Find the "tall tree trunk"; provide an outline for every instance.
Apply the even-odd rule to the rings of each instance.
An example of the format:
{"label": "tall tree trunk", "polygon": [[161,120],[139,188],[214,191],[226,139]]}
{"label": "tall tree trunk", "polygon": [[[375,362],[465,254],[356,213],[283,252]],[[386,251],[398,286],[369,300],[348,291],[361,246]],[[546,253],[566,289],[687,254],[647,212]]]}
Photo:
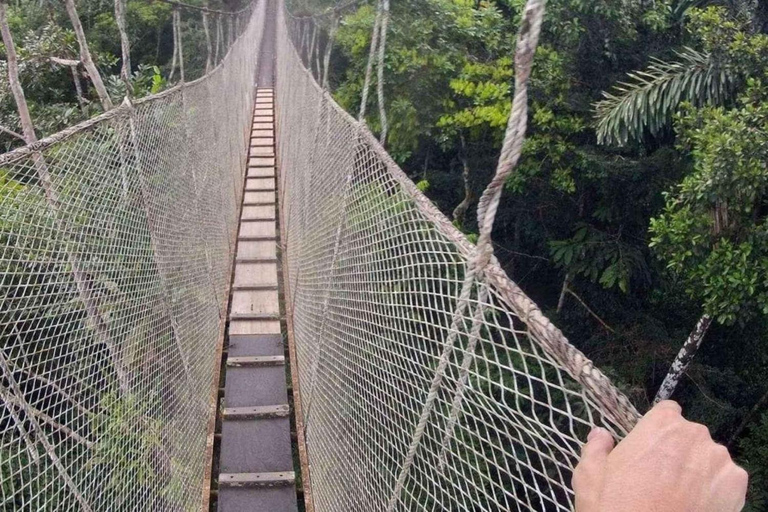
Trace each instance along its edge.
{"label": "tall tree trunk", "polygon": [[174,75],[177,64],[177,55],[178,51],[177,42],[177,34],[178,30],[176,14],[176,9],[174,9],[172,13],[172,50],[173,48],[172,56],[171,71],[170,69],[168,80],[169,84],[173,79]]}
{"label": "tall tree trunk", "polygon": [[[98,308],[97,300],[93,293],[92,284],[77,254],[70,251],[65,240],[66,254],[77,289],[79,297],[83,304],[97,339],[106,346],[122,393],[128,393],[129,383],[127,372],[122,362],[122,357],[118,348],[112,340],[106,323]],[[6,4],[0,0],[0,29],[7,56],[8,79],[17,107],[25,140],[29,144],[36,142],[37,138],[18,74],[18,61],[14,43],[7,21]],[[47,204],[52,212],[57,230],[64,238],[69,231],[62,224],[60,217],[60,204],[57,191],[52,183],[46,162],[41,153],[34,153],[33,160],[38,178],[44,191]]]}
{"label": "tall tree trunk", "polygon": [[335,37],[335,36],[339,21],[338,15],[334,13],[328,35],[325,51],[323,65],[322,87],[327,90],[329,85],[328,81],[329,79],[329,72],[330,60]]}
{"label": "tall tree trunk", "polygon": [[381,128],[380,135],[380,141],[382,145],[386,145],[386,141],[388,132],[388,122],[385,108],[384,85],[384,63],[389,15],[390,0],[382,0],[382,15],[380,31],[380,41],[378,50],[377,81],[377,101],[379,110],[380,124]]}
{"label": "tall tree trunk", "polygon": [[86,104],[85,99],[83,95],[82,85],[80,81],[79,73],[77,67],[79,66],[75,65],[70,67],[71,73],[72,75],[77,97],[78,103],[80,107],[82,115],[86,115]]}
{"label": "tall tree trunk", "polygon": [[[310,72],[314,75],[314,66],[313,59],[316,46],[318,42],[318,24],[313,22],[313,28],[310,42],[309,53],[309,68]],[[319,71],[317,77],[319,78]]]}
{"label": "tall tree trunk", "polygon": [[[208,14],[207,12],[202,12],[202,19],[205,36],[207,53],[206,56],[206,64],[205,73],[207,74],[211,71],[212,67],[212,63],[213,55],[211,38],[209,25]],[[206,8],[208,5],[208,1],[205,4]]]}
{"label": "tall tree trunk", "polygon": [[216,31],[215,54],[215,62],[217,66],[220,59],[220,53],[223,36],[223,30],[221,20],[221,15],[216,15]]}
{"label": "tall tree trunk", "polygon": [[452,213],[453,220],[460,225],[463,225],[467,211],[473,200],[473,196],[470,179],[470,168],[466,154],[466,145],[464,136],[460,134],[460,146],[461,148],[459,157],[462,164],[462,176],[464,188],[464,198],[456,207]]}
{"label": "tall tree trunk", "polygon": [[703,314],[700,318],[677,355],[655,397],[654,403],[664,400],[669,399],[675,390],[682,375],[685,371],[701,345],[703,339],[711,324],[712,320],[709,315]]}
{"label": "tall tree trunk", "polygon": [[372,33],[372,36],[363,87],[360,107],[357,121],[364,122],[367,106],[368,96],[370,85],[374,60],[377,51],[383,6],[382,5],[382,0],[379,0],[376,16]]}
{"label": "tall tree trunk", "polygon": [[131,70],[130,47],[130,42],[127,33],[125,15],[125,0],[115,0],[114,4],[115,16],[117,26],[120,34],[122,58],[121,77],[126,85],[126,94],[131,95],[132,91],[131,82]]}
{"label": "tall tree trunk", "polygon": [[78,43],[80,51],[80,59],[84,66],[96,90],[103,108],[106,111],[111,110],[113,105],[105,87],[100,74],[92,59],[88,44],[73,0],[65,0],[66,9],[73,27]]}
{"label": "tall tree trunk", "polygon": [[[181,13],[177,8],[174,12],[176,19],[176,27],[177,25],[176,35],[177,39],[176,44],[177,49],[179,66],[180,76],[180,80],[183,84],[185,81],[185,71],[183,51],[183,45],[181,23]],[[183,99],[183,93],[182,96]]]}

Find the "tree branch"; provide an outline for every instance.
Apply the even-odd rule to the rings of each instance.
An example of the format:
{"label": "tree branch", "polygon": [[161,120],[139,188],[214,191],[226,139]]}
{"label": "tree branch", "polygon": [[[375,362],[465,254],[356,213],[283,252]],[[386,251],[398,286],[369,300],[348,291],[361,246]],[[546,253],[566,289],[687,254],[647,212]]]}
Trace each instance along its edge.
{"label": "tree branch", "polygon": [[600,323],[605,329],[614,334],[617,332],[612,328],[595,313],[571,288],[566,286],[565,289],[566,292],[571,295],[586,309],[588,313]]}
{"label": "tree branch", "polygon": [[15,137],[21,140],[26,144],[26,140],[24,136],[20,134],[1,125],[0,126],[0,131]]}

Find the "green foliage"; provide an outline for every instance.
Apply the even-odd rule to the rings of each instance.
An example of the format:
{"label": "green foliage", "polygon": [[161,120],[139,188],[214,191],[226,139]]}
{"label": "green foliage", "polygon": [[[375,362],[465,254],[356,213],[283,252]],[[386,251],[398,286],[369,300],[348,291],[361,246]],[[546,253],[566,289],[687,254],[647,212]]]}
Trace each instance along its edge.
{"label": "green foliage", "polygon": [[625,293],[629,293],[632,277],[646,282],[650,280],[650,273],[645,263],[644,256],[639,249],[623,242],[619,236],[610,236],[593,228],[587,224],[580,224],[572,238],[550,242],[551,256],[555,265],[564,269],[569,275],[580,275],[609,289],[615,286]]}
{"label": "green foliage", "polygon": [[603,144],[625,145],[631,142],[642,141],[647,134],[658,136],[669,126],[682,101],[698,106],[727,104],[734,96],[735,92],[741,89],[753,70],[764,68],[768,62],[768,35],[751,33],[748,21],[732,15],[723,7],[710,7],[703,9],[689,8],[697,2],[683,2],[689,21],[688,30],[697,49],[688,47],[675,51],[674,59],[667,61],[652,56],[650,65],[644,70],[628,73],[629,81],[621,82],[610,92],[603,92],[604,99],[595,104],[598,141]]}
{"label": "green foliage", "polygon": [[677,60],[668,62],[653,58],[648,69],[628,74],[629,82],[623,82],[614,87],[613,92],[604,92],[605,98],[596,104],[597,128],[598,141],[603,144],[625,145],[632,141],[641,140],[645,134],[658,135],[668,126],[681,101],[689,101],[698,104],[721,104],[729,94],[733,79],[728,70],[717,65],[708,53],[698,52],[690,47],[676,53]]}
{"label": "green foliage", "polygon": [[135,499],[135,485],[146,485],[157,475],[156,470],[151,463],[155,452],[161,447],[162,424],[149,416],[146,402],[135,396],[118,397],[115,393],[108,393],[101,397],[101,413],[94,421],[94,431],[100,440],[94,447],[89,464],[96,466],[106,466],[102,474],[109,475],[104,484],[104,490],[120,504]]}
{"label": "green foliage", "polygon": [[768,506],[768,412],[763,412],[748,435],[743,438],[739,444],[739,448],[744,452],[743,464],[750,474],[749,491],[749,502],[743,512],[757,512],[766,510]]}
{"label": "green foliage", "polygon": [[764,277],[768,268],[768,237],[766,233],[766,207],[768,200],[768,151],[765,141],[768,136],[768,92],[763,84],[755,80],[738,108],[708,107],[700,109],[687,108],[678,123],[683,145],[690,149],[694,162],[694,169],[679,186],[667,194],[664,211],[651,221],[652,245],[671,270],[684,279],[690,296],[703,304],[705,311],[722,323],[744,322],[757,313],[768,314],[768,284]]}

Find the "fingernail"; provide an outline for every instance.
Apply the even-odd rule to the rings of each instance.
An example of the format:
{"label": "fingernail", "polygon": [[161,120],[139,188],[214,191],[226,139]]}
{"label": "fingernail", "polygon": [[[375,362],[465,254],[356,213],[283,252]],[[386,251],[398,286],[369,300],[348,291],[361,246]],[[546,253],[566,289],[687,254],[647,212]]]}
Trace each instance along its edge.
{"label": "fingernail", "polygon": [[607,432],[604,428],[598,427],[594,427],[590,432],[588,435],[587,440],[588,442],[592,440],[599,432],[605,431]]}

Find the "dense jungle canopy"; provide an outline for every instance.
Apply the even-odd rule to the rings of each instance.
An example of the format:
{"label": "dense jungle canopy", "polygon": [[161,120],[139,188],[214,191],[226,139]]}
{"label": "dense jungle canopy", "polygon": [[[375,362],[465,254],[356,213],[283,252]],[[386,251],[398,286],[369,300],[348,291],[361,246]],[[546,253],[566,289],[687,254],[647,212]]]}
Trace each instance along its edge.
{"label": "dense jungle canopy", "polygon": [[[702,346],[682,373],[672,396],[682,404],[687,418],[704,423],[751,474],[749,510],[768,510],[768,130],[768,3],[754,0],[563,0],[550,2],[531,81],[529,129],[521,163],[506,187],[494,230],[496,254],[508,273],[563,331],[643,410],[649,408],[680,348],[691,337]],[[431,200],[471,238],[476,235],[476,201],[494,172],[511,103],[514,45],[523,0],[398,0],[391,3],[382,73],[372,72],[365,121],[378,134],[382,128],[380,111],[387,115],[386,148]],[[21,65],[20,76],[38,136],[48,135],[103,111],[98,95],[82,63],[75,34],[60,0],[19,0],[9,5],[9,26],[15,37]],[[354,116],[359,112],[378,4],[370,1],[332,3],[326,0],[295,0],[288,6],[296,16],[306,16],[319,27],[317,45],[325,49],[334,35],[327,83],[335,99]],[[159,1],[127,0],[126,23],[131,45],[131,94],[138,97],[165,89],[176,81],[171,5]],[[80,0],[77,5],[90,50],[115,105],[126,95],[126,81],[120,79],[121,47],[112,1]],[[23,145],[19,117],[6,78],[5,48],[0,48],[0,147],[5,151]],[[184,13],[181,21],[188,79],[200,76],[206,69],[206,42],[201,17]],[[207,6],[233,12],[245,2],[211,2]],[[377,78],[382,76],[383,105],[378,105]]]}

